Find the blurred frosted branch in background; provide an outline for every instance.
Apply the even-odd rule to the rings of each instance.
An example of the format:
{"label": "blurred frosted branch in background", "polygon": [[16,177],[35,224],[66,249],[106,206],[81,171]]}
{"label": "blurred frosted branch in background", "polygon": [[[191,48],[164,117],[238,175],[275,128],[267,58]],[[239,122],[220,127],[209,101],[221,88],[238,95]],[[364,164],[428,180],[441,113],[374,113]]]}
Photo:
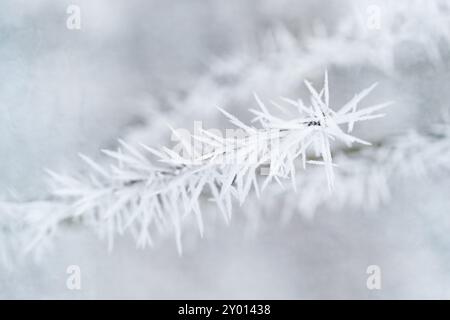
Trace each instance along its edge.
{"label": "blurred frosted branch in background", "polygon": [[[201,76],[183,97],[170,96],[166,102],[169,112],[153,113],[147,117],[148,127],[133,129],[127,136],[127,141],[150,141],[156,143],[161,140],[164,129],[161,119],[165,119],[175,126],[186,124],[186,119],[208,119],[211,123],[218,122],[214,108],[210,108],[205,102],[210,101],[219,106],[235,106],[238,112],[249,103],[249,92],[260,92],[265,99],[283,95],[288,96],[293,95],[305,77],[315,77],[325,68],[351,68],[370,67],[386,76],[400,77],[402,60],[402,50],[418,52],[429,64],[439,66],[446,62],[450,46],[450,20],[449,3],[444,0],[428,1],[414,0],[412,1],[355,1],[343,4],[349,8],[346,15],[331,26],[316,21],[316,28],[309,33],[297,33],[281,24],[275,25],[255,44],[239,49],[233,54],[212,60],[205,75]],[[369,14],[367,10],[371,5],[380,9],[380,29],[371,29],[368,23]]]}
{"label": "blurred frosted branch in background", "polygon": [[[346,66],[370,65],[390,75],[394,75],[398,72],[396,56],[403,46],[408,46],[409,50],[413,49],[420,50],[431,63],[438,65],[446,61],[450,47],[450,3],[444,0],[428,1],[417,0],[407,1],[353,1],[349,16],[343,19],[336,29],[330,33],[312,35],[306,45],[311,56],[324,63],[345,67]],[[379,26],[370,26],[370,19],[379,19]]]}

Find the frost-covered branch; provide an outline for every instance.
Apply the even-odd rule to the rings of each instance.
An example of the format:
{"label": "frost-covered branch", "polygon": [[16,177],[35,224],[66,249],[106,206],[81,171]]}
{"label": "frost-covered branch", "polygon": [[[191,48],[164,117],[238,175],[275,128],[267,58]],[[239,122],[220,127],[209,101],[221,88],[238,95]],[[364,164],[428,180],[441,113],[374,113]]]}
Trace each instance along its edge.
{"label": "frost-covered branch", "polygon": [[[337,187],[332,193],[325,192],[323,187],[328,181],[319,166],[296,172],[297,193],[287,185],[283,187],[277,184],[268,185],[264,193],[271,194],[262,203],[254,192],[246,202],[254,206],[255,213],[259,215],[266,213],[271,215],[275,212],[280,215],[281,221],[290,221],[293,214],[298,213],[310,219],[321,208],[341,208],[361,210],[376,210],[390,202],[392,195],[392,179],[428,179],[450,172],[450,124],[434,125],[426,131],[411,131],[405,134],[378,142],[372,147],[364,150],[356,149],[339,150],[334,158],[340,166],[334,171]],[[51,244],[51,236],[55,234],[63,221],[68,221],[74,217],[65,205],[52,201],[44,201],[24,203],[4,202],[0,203],[1,219],[0,224],[2,229],[0,242],[2,257],[0,262],[7,265],[21,248],[29,250],[39,248],[44,244]],[[283,198],[281,208],[279,198]]]}
{"label": "frost-covered branch", "polygon": [[[356,111],[356,105],[373,87],[363,92],[348,104],[346,112],[330,110],[328,103],[329,96],[326,84],[320,91],[307,84],[313,99],[307,107],[302,101],[282,99],[273,106],[289,114],[296,110],[297,114],[284,117],[273,115],[258,97],[259,110],[252,110],[260,126],[255,128],[224,112],[244,135],[230,138],[206,130],[180,139],[183,145],[181,154],[170,149],[155,150],[146,146],[136,148],[123,141],[118,151],[105,151],[106,155],[118,162],[110,167],[99,165],[86,156],[81,157],[91,166],[89,172],[75,176],[67,176],[53,173],[53,191],[47,200],[26,203],[0,202],[1,246],[6,247],[10,241],[19,242],[29,250],[47,241],[65,221],[78,220],[93,227],[102,236],[108,238],[111,245],[116,234],[130,233],[141,247],[151,244],[156,234],[174,230],[180,251],[182,226],[186,217],[195,216],[200,234],[204,231],[204,218],[200,209],[202,198],[212,198],[228,222],[231,217],[233,198],[243,202],[253,193],[257,196],[263,189],[273,197],[282,192],[290,212],[296,209],[311,215],[323,204],[376,207],[389,199],[390,190],[387,181],[401,172],[429,172],[430,167],[447,167],[449,135],[422,133],[393,140],[388,139],[368,151],[359,150],[353,155],[346,150],[333,151],[332,143],[336,140],[349,144],[365,142],[350,135],[354,122],[380,116],[372,113],[386,105]],[[391,75],[396,72],[396,55],[401,44],[413,45],[421,49],[431,62],[443,61],[450,43],[449,5],[446,0],[416,1],[377,1],[382,12],[380,29],[367,29],[367,3],[356,2],[355,9],[333,29],[320,34],[302,35],[302,41],[281,26],[273,31],[256,53],[242,52],[211,64],[208,75],[199,79],[183,98],[167,99],[169,105],[175,106],[170,114],[155,116],[143,130],[135,130],[126,140],[159,143],[161,130],[155,129],[163,116],[179,126],[185,119],[202,116],[210,122],[217,112],[202,108],[206,100],[228,107],[236,100],[239,107],[246,104],[251,91],[264,92],[268,97],[277,92],[287,94],[296,88],[300,78],[311,75],[324,67],[367,65]],[[300,194],[291,197],[277,188],[288,177]],[[25,235],[17,241],[8,236],[16,230]],[[337,186],[332,193],[322,191],[324,185]],[[309,164],[321,165],[303,170]],[[161,161],[151,161],[149,154]],[[347,133],[340,128],[347,125]],[[0,249],[5,256],[8,250]],[[270,184],[274,180],[279,184]]]}
{"label": "frost-covered branch", "polygon": [[[358,94],[338,110],[331,109],[327,74],[321,90],[316,90],[309,82],[305,82],[311,96],[308,105],[301,101],[282,98],[280,103],[272,103],[284,116],[272,114],[266,105],[256,96],[259,109],[250,109],[255,116],[253,122],[260,126],[245,124],[224,110],[220,110],[239,131],[238,135],[223,137],[205,130],[190,136],[188,140],[179,136],[183,148],[177,151],[164,147],[158,151],[143,144],[139,149],[121,141],[121,147],[116,151],[104,150],[105,155],[117,162],[108,168],[98,164],[86,156],[81,156],[92,170],[77,176],[68,176],[50,172],[52,179],[52,200],[56,205],[51,212],[29,215],[25,218],[36,232],[31,247],[55,231],[60,223],[69,219],[77,219],[95,228],[101,236],[108,238],[111,246],[116,234],[130,233],[141,247],[152,245],[154,235],[174,229],[178,249],[181,253],[181,232],[183,222],[187,216],[195,216],[200,235],[204,229],[200,200],[201,196],[206,196],[214,201],[227,222],[231,217],[233,199],[243,203],[252,189],[259,195],[272,180],[282,183],[283,179],[290,178],[295,187],[298,162],[304,170],[307,164],[324,166],[327,187],[332,190],[335,184],[334,164],[332,158],[332,144],[339,141],[350,147],[353,143],[370,144],[350,134],[355,123],[382,117],[378,111],[387,107],[389,103],[358,109],[358,103],[374,89],[374,85]],[[262,179],[258,171],[268,165],[266,176]],[[159,161],[152,161],[144,152],[151,155]]]}

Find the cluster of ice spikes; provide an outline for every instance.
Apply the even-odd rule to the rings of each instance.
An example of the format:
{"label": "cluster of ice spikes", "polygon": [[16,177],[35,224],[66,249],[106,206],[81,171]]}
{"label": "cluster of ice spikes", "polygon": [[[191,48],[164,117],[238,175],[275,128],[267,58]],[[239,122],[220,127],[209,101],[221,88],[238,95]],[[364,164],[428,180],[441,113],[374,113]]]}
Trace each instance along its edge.
{"label": "cluster of ice spikes", "polygon": [[[284,179],[290,177],[295,189],[297,162],[304,168],[309,164],[324,165],[329,190],[333,190],[334,180],[332,154],[332,143],[339,140],[349,146],[353,143],[370,144],[350,134],[356,122],[378,118],[384,115],[376,112],[390,105],[386,103],[362,109],[357,108],[359,102],[374,89],[374,85],[358,94],[337,111],[330,108],[328,78],[326,73],[322,90],[316,90],[309,82],[304,81],[311,95],[309,105],[304,104],[301,100],[282,99],[286,107],[274,102],[273,105],[289,116],[283,118],[272,114],[256,95],[259,110],[251,110],[257,117],[253,120],[261,125],[257,127],[245,124],[222,109],[228,120],[241,131],[242,135],[224,138],[205,130],[187,140],[180,136],[182,150],[177,151],[164,147],[159,151],[144,145],[139,149],[120,141],[121,147],[116,151],[104,150],[105,154],[118,162],[108,167],[101,166],[86,156],[80,155],[92,170],[78,177],[63,175],[52,172],[52,199],[63,206],[42,220],[51,221],[51,224],[43,224],[37,235],[37,239],[42,238],[66,219],[79,219],[93,227],[112,244],[114,235],[129,232],[136,240],[139,247],[153,245],[153,235],[174,229],[178,249],[181,254],[181,233],[183,221],[192,214],[196,220],[200,234],[203,235],[204,227],[200,199],[205,195],[213,200],[227,222],[231,217],[233,199],[243,203],[252,188],[258,196],[268,183],[274,180],[281,184]],[[147,151],[157,158],[156,162],[142,152]],[[294,118],[287,107],[297,114]]]}

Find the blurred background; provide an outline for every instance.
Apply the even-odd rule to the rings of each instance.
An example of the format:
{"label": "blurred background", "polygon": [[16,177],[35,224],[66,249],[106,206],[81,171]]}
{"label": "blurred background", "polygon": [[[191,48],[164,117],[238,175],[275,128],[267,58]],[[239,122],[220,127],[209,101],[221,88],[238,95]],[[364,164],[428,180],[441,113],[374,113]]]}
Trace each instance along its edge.
{"label": "blurred background", "polygon": [[[306,77],[318,85],[328,69],[332,103],[337,107],[376,81],[380,84],[367,100],[367,104],[396,100],[386,118],[358,126],[356,134],[371,141],[379,141],[414,130],[424,130],[444,117],[450,99],[449,80],[450,11],[445,1],[264,0],[260,1],[140,0],[115,1],[99,0],[2,0],[0,7],[0,199],[40,199],[47,194],[44,168],[71,173],[80,169],[79,151],[101,161],[99,149],[116,147],[118,137],[132,143],[144,142],[156,146],[168,144],[170,133],[164,122],[192,130],[194,121],[200,120],[212,127],[219,127],[225,123],[215,107],[220,105],[244,120],[250,119],[247,109],[254,108],[253,91],[268,101],[280,97],[307,98],[303,82]],[[319,206],[312,217],[290,206],[282,206],[291,190],[252,200],[235,210],[229,227],[219,219],[213,206],[206,210],[212,217],[204,239],[187,235],[183,257],[178,255],[172,238],[162,239],[154,248],[139,250],[128,237],[117,238],[112,252],[87,229],[76,225],[65,225],[50,251],[37,263],[31,258],[5,267],[0,264],[0,299],[38,298],[79,299],[113,298],[162,299],[242,299],[357,298],[361,299],[396,298],[450,298],[450,182],[447,170],[431,177],[406,176],[390,179],[390,200],[369,211],[358,205],[334,207],[332,196],[329,205]],[[80,265],[83,289],[72,291],[66,287],[68,265]],[[368,265],[379,265],[382,272],[382,290],[367,290]],[[71,15],[66,9],[73,4],[80,9],[80,29],[68,29],[67,21]],[[283,220],[278,206],[293,212],[288,221]],[[293,199],[302,197],[301,189]]]}

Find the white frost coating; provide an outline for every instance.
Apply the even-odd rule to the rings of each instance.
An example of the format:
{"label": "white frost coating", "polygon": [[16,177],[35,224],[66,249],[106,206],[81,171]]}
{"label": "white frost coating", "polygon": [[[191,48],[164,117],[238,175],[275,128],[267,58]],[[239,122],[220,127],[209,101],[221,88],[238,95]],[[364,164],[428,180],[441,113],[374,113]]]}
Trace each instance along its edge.
{"label": "white frost coating", "polygon": [[[182,252],[181,235],[183,220],[191,213],[196,219],[200,235],[204,233],[204,224],[200,207],[200,196],[205,195],[213,199],[227,223],[231,217],[233,199],[237,199],[242,205],[253,188],[257,195],[273,180],[281,184],[283,179],[291,178],[294,187],[296,183],[296,159],[305,168],[307,163],[323,165],[325,169],[326,183],[330,191],[334,188],[335,182],[331,148],[334,141],[340,141],[351,147],[352,143],[370,144],[350,134],[355,122],[378,118],[384,115],[376,112],[388,106],[386,103],[358,110],[357,105],[375,86],[365,90],[336,111],[329,107],[328,77],[326,73],[322,90],[316,90],[311,83],[304,81],[310,93],[310,103],[306,105],[302,101],[283,98],[284,104],[273,103],[288,116],[283,117],[270,113],[262,101],[255,95],[259,109],[250,109],[255,116],[253,122],[259,123],[259,127],[245,124],[224,110],[220,109],[230,122],[244,132],[243,137],[224,138],[204,130],[191,138],[196,142],[193,149],[188,143],[184,143],[183,154],[166,147],[156,150],[145,145],[138,149],[122,141],[118,151],[104,150],[105,154],[117,162],[109,167],[103,167],[86,156],[80,155],[91,170],[83,175],[73,176],[62,175],[49,171],[52,178],[52,196],[46,204],[56,204],[51,210],[39,210],[39,214],[34,210],[25,214],[25,219],[36,236],[26,245],[29,250],[55,231],[61,222],[72,219],[78,219],[91,226],[103,237],[107,237],[111,249],[114,236],[128,232],[134,237],[139,248],[152,245],[154,234],[174,230],[178,251]],[[259,170],[265,164],[270,164],[268,176],[260,181]],[[145,151],[156,157],[158,162],[151,162]],[[347,133],[342,128],[343,124],[347,126]]]}

